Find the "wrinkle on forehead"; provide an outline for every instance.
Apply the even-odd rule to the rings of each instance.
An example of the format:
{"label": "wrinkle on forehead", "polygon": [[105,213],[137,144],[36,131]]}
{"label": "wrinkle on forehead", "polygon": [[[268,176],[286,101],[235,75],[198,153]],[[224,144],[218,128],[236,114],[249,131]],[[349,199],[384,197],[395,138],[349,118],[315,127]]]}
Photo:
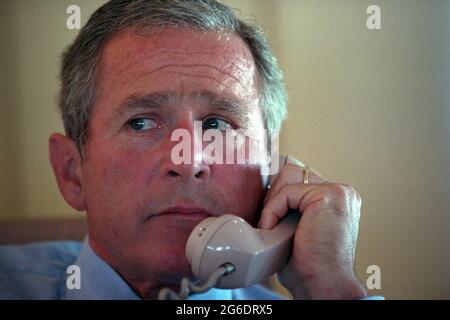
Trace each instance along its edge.
{"label": "wrinkle on forehead", "polygon": [[238,35],[230,32],[200,31],[166,27],[148,35],[138,35],[131,30],[121,32],[110,40],[105,47],[101,59],[101,75],[115,78],[117,82],[135,76],[143,76],[157,71],[166,66],[194,67],[202,61],[205,68],[209,67],[230,77],[243,87],[248,88],[259,82],[253,58],[247,46]]}
{"label": "wrinkle on forehead", "polygon": [[[149,75],[156,72],[161,71],[164,69],[168,69],[172,68],[177,69],[193,68],[202,69],[206,69],[211,68],[216,72],[221,73],[232,79],[242,87],[244,90],[246,87],[244,83],[242,83],[242,79],[237,78],[236,76],[229,72],[223,71],[213,65],[203,64],[180,64],[172,63],[165,65],[147,71],[147,70],[139,74],[140,77],[144,76]],[[211,76],[204,74],[197,74],[184,72],[181,70],[179,71],[175,71],[176,73],[185,75],[189,75],[193,77],[206,77],[212,79],[217,82],[223,85],[228,86],[223,82],[218,81]]]}

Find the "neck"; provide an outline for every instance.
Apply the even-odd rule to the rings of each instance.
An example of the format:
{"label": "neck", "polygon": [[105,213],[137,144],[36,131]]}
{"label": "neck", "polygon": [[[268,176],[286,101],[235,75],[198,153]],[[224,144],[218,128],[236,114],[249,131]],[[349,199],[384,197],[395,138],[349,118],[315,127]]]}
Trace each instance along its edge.
{"label": "neck", "polygon": [[174,274],[165,269],[159,272],[153,271],[140,272],[136,270],[130,270],[128,265],[122,265],[118,259],[114,259],[112,255],[101,245],[89,238],[89,243],[92,250],[116,272],[139,297],[143,299],[157,299],[161,289],[168,288],[177,293],[180,291],[182,275],[178,274]]}
{"label": "neck", "polygon": [[161,282],[157,283],[148,283],[150,282],[144,283],[143,281],[129,280],[123,277],[129,286],[135,291],[137,295],[143,299],[147,299],[154,300],[158,299],[159,292],[164,288],[167,288],[178,294],[180,289],[180,285],[174,286],[168,285],[163,285]]}

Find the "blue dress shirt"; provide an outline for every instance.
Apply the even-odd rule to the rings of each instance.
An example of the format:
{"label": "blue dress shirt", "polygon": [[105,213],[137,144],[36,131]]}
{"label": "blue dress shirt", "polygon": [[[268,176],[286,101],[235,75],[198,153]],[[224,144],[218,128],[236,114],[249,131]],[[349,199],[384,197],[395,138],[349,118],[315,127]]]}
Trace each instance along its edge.
{"label": "blue dress shirt", "polygon": [[[38,243],[22,245],[8,245],[0,246],[0,299],[66,299],[71,300],[75,299],[92,300],[98,299],[105,300],[136,300],[140,298],[116,272],[92,250],[86,238],[83,243],[67,241]],[[188,299],[197,300],[272,300],[285,299],[284,297],[259,285],[255,285],[247,288],[230,290],[226,289],[212,289],[205,293],[191,295]],[[80,289],[75,288],[69,289],[66,283],[68,277],[67,268],[73,264],[80,268]]]}

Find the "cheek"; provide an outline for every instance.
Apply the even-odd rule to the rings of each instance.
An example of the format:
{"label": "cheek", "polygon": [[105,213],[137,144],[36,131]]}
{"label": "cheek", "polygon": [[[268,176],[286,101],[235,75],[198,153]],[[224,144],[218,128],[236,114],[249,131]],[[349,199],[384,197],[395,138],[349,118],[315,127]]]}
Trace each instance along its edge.
{"label": "cheek", "polygon": [[95,186],[97,192],[103,190],[119,190],[122,192],[126,190],[131,191],[130,189],[137,185],[136,180],[140,178],[139,174],[141,171],[136,156],[119,152],[115,152],[111,153],[99,154],[91,158],[91,167],[90,165],[86,176],[90,177],[89,185]]}
{"label": "cheek", "polygon": [[158,173],[158,166],[152,162],[154,158],[146,157],[143,152],[134,150],[132,152],[128,150],[115,148],[98,148],[94,153],[88,154],[89,158],[85,165],[83,177],[87,177],[83,181],[89,211],[99,215],[106,214],[110,216],[114,214],[129,218],[132,211],[140,207],[142,201],[147,195],[145,194],[150,181],[152,181]]}
{"label": "cheek", "polygon": [[258,220],[262,206],[262,202],[265,192],[258,166],[238,165],[224,165],[222,166],[217,166],[215,171],[217,172],[217,182],[222,187],[227,199],[227,203],[229,204],[229,213],[239,215],[248,221],[253,224]]}

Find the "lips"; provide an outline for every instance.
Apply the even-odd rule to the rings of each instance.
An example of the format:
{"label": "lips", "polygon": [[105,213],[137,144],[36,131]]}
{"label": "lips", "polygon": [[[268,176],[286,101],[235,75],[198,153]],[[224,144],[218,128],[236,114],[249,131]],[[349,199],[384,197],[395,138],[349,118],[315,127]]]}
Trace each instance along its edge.
{"label": "lips", "polygon": [[176,207],[171,207],[163,210],[159,212],[152,216],[170,216],[168,215],[177,216],[183,218],[188,218],[203,219],[212,216],[212,213],[208,210],[204,208],[193,206],[174,206]]}

